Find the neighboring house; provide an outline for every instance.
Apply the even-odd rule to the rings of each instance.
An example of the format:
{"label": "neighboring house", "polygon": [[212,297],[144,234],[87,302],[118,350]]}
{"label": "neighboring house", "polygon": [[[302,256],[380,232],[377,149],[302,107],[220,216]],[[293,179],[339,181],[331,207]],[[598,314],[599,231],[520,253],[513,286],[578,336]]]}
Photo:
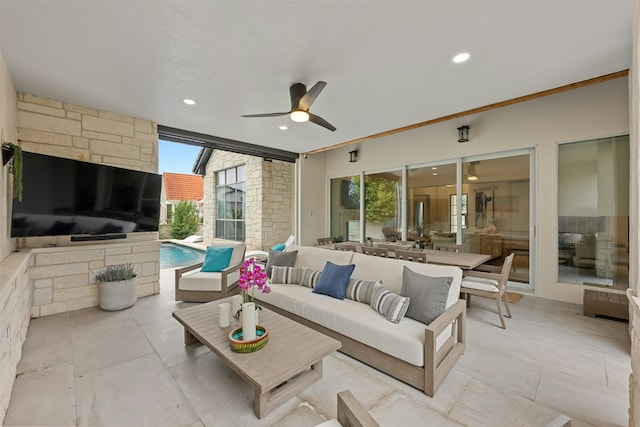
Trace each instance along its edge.
{"label": "neighboring house", "polygon": [[194,165],[193,172],[204,175],[204,239],[205,243],[214,238],[222,238],[246,242],[247,250],[256,249],[263,250],[286,240],[294,228],[293,202],[294,198],[294,164],[286,162],[207,148],[202,148]]}
{"label": "neighboring house", "polygon": [[164,172],[162,181],[161,198],[160,223],[165,224],[170,223],[176,205],[183,200],[190,201],[193,205],[199,217],[203,218],[203,177],[199,175],[182,174],[176,173]]}

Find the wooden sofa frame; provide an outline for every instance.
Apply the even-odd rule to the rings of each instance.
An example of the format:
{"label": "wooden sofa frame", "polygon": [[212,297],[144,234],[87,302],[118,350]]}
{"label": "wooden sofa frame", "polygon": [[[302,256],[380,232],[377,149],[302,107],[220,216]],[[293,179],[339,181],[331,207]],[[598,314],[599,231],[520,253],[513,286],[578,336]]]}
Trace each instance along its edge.
{"label": "wooden sofa frame", "polygon": [[[428,396],[433,397],[435,393],[464,351],[466,338],[466,306],[464,300],[458,300],[430,324],[425,327],[424,360],[424,367],[419,367],[414,365],[320,325],[285,310],[262,301],[261,305],[273,311],[340,341],[342,345],[339,351],[387,374],[422,391]],[[436,351],[436,338],[453,323],[452,332],[440,349]]]}
{"label": "wooden sofa frame", "polygon": [[364,407],[349,390],[345,390],[337,394],[337,421],[344,427],[379,427],[379,425]]}

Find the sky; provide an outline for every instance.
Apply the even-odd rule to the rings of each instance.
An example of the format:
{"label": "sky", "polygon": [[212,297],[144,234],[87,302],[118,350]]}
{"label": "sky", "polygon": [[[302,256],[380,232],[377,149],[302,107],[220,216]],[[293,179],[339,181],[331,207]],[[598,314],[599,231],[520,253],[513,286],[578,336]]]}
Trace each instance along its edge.
{"label": "sky", "polygon": [[160,140],[159,143],[159,173],[170,172],[188,174],[193,174],[192,169],[196,159],[200,150],[200,147]]}

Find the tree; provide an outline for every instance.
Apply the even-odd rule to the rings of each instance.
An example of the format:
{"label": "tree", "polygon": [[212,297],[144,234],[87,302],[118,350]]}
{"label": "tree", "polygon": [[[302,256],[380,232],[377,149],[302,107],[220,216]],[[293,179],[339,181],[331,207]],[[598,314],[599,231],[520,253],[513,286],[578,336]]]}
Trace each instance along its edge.
{"label": "tree", "polygon": [[173,238],[181,240],[193,234],[198,228],[200,222],[195,209],[191,202],[182,199],[175,208],[173,214],[173,218],[171,226],[171,234]]}
{"label": "tree", "polygon": [[[366,176],[365,187],[365,202],[366,210],[365,214],[367,221],[384,224],[398,216],[398,189],[396,181],[383,176]],[[351,180],[349,190],[349,198],[353,200],[356,204],[359,204],[360,182],[360,177],[355,176]]]}

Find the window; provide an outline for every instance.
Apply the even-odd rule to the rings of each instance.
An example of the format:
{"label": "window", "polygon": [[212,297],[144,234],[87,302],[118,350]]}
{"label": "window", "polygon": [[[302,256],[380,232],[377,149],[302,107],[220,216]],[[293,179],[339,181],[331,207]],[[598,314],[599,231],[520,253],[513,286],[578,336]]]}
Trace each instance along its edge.
{"label": "window", "polygon": [[242,165],[217,172],[216,181],[216,222],[215,233],[216,237],[232,240],[241,241],[245,241],[245,166]]}
{"label": "window", "polygon": [[627,289],[629,281],[629,136],[620,136],[565,144],[560,145],[558,150],[558,281],[622,290]]}

